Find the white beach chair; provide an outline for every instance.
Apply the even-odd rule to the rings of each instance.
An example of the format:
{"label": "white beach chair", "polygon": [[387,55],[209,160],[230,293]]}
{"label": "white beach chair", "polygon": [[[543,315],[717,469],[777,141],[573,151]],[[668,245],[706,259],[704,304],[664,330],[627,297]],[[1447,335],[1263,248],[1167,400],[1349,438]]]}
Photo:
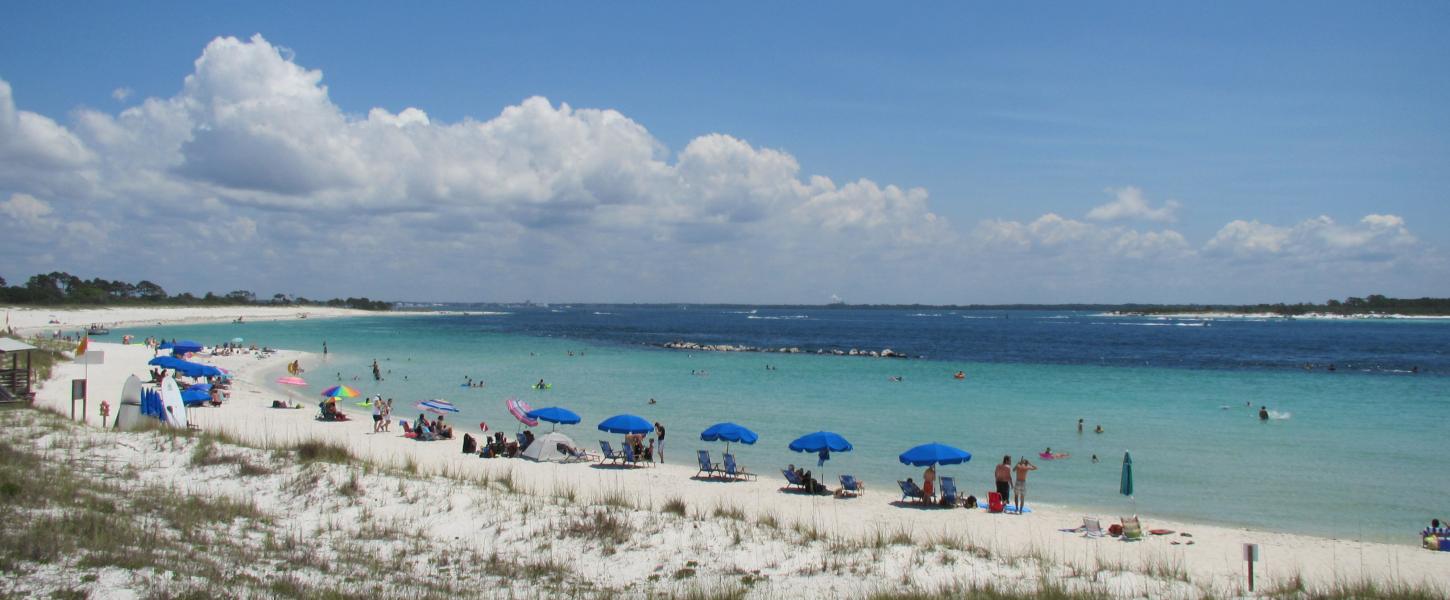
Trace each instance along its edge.
{"label": "white beach chair", "polygon": [[1104,532],[1099,519],[1092,517],[1084,517],[1083,525],[1084,533],[1084,537],[1095,538],[1100,538],[1104,536]]}

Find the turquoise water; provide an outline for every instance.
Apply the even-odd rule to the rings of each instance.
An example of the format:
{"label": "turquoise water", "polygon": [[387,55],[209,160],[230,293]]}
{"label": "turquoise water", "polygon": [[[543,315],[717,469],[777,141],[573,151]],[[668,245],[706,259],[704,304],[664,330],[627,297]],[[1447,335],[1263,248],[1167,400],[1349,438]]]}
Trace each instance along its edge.
{"label": "turquoise water", "polygon": [[[724,445],[700,442],[697,434],[712,423],[728,420],[744,424],[761,435],[756,446],[734,446],[740,462],[771,477],[774,470],[793,462],[817,470],[814,456],[790,453],[785,444],[802,434],[826,428],[850,438],[856,450],[835,455],[822,471],[831,479],[840,472],[854,473],[879,489],[895,488],[893,480],[921,476],[921,470],[898,464],[896,455],[915,444],[937,441],[968,449],[975,457],[966,465],[942,467],[941,474],[956,476],[963,491],[983,496],[992,484],[991,469],[1006,453],[1038,463],[1029,500],[1107,512],[1134,508],[1117,492],[1123,452],[1133,452],[1138,512],[1159,517],[1405,543],[1433,516],[1450,516],[1450,482],[1446,476],[1444,425],[1450,414],[1450,379],[1443,376],[1328,375],[1300,369],[1242,369],[951,360],[897,360],[785,354],[685,353],[635,345],[499,331],[488,322],[505,317],[393,317],[139,328],[118,332],[215,342],[237,337],[277,347],[318,352],[326,339],[330,352],[325,362],[304,363],[312,395],[340,379],[365,393],[395,398],[402,415],[416,416],[411,402],[441,396],[460,406],[461,430],[475,430],[479,421],[510,432],[518,426],[503,408],[506,397],[520,397],[536,407],[563,405],[583,415],[583,424],[560,428],[585,445],[618,437],[597,431],[593,425],[611,415],[629,411],[668,427],[668,461],[691,465],[697,447],[719,452]],[[1260,422],[1255,414],[1262,403],[1289,418]],[[1035,455],[1048,447],[1071,458],[1044,462]],[[465,374],[488,383],[484,389],[460,388]],[[374,383],[367,367],[376,358],[386,380]],[[554,385],[548,392],[529,388],[541,377]],[[1086,419],[1086,433],[1075,432],[1077,418]],[[950,377],[959,368],[969,373],[961,382]]]}

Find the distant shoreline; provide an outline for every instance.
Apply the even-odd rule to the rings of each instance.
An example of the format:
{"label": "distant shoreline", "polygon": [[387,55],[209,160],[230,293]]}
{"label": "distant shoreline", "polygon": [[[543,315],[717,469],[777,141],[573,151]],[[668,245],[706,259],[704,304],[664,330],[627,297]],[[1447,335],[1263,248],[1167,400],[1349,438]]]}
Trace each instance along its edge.
{"label": "distant shoreline", "polygon": [[1450,315],[1422,315],[1363,313],[1340,314],[1336,313],[1316,313],[1288,314],[1268,312],[1247,313],[1212,311],[1147,312],[1143,311],[1110,311],[1096,315],[1104,317],[1160,318],[1181,319],[1270,319],[1293,320],[1450,320]]}

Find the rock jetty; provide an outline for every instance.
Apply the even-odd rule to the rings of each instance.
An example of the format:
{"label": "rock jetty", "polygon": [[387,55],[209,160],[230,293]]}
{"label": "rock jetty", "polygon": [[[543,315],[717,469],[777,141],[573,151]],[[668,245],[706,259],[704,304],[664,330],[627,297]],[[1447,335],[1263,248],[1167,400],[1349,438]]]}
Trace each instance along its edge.
{"label": "rock jetty", "polygon": [[757,353],[808,354],[846,356],[856,356],[880,358],[896,358],[905,359],[910,357],[906,354],[897,352],[889,348],[878,350],[864,350],[853,348],[846,350],[835,348],[803,349],[799,347],[781,347],[777,348],[727,344],[701,344],[696,342],[680,341],[675,341],[659,344],[663,348],[696,352],[734,352]]}

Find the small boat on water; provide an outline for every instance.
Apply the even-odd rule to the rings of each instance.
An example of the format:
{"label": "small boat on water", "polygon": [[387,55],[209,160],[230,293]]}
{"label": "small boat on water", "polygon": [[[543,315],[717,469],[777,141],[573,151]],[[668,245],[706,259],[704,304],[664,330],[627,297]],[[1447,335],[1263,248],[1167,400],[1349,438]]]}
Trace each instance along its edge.
{"label": "small boat on water", "polygon": [[106,335],[110,333],[109,329],[105,327],[98,325],[92,324],[87,330],[87,335]]}

